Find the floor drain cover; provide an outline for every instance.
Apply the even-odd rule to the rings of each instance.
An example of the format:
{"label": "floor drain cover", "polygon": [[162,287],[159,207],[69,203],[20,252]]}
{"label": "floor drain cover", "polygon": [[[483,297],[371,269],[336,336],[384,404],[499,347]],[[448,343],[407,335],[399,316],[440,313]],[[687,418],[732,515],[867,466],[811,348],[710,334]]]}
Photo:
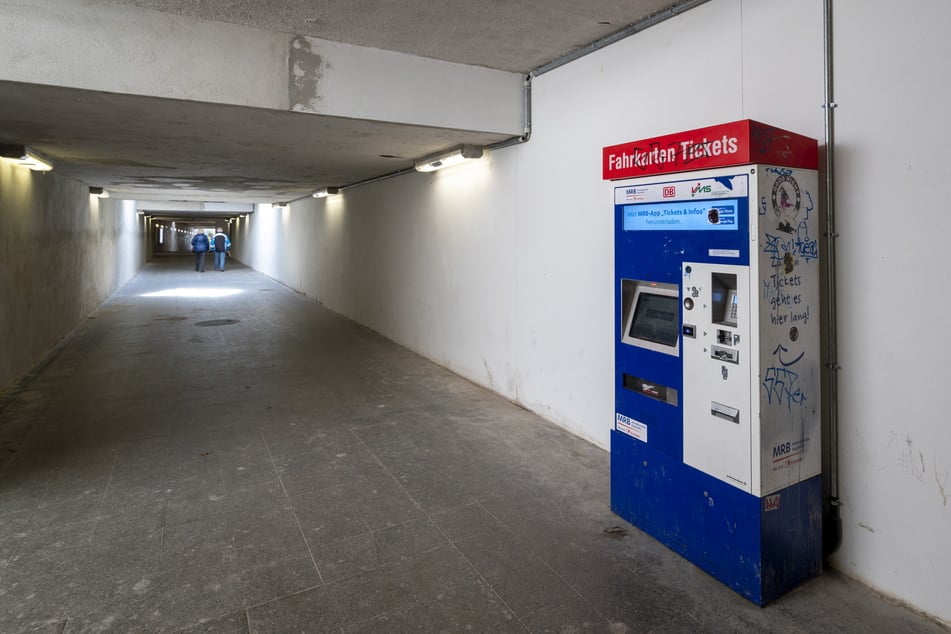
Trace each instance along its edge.
{"label": "floor drain cover", "polygon": [[216,319],[218,320],[213,320],[198,322],[194,325],[204,327],[217,326],[230,325],[234,324],[239,323],[240,320],[234,319]]}

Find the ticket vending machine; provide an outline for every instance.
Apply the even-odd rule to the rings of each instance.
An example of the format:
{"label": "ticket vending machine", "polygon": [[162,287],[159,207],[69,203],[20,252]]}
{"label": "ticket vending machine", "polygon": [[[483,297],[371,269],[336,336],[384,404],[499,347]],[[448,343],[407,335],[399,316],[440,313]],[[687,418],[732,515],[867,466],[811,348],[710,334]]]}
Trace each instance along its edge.
{"label": "ticket vending machine", "polygon": [[820,475],[820,383],[817,141],[753,121],[748,120],[603,148],[604,179],[614,181],[616,314],[615,318],[616,412],[611,439],[611,505],[618,514],[760,606],[820,573],[822,561],[822,501]]}

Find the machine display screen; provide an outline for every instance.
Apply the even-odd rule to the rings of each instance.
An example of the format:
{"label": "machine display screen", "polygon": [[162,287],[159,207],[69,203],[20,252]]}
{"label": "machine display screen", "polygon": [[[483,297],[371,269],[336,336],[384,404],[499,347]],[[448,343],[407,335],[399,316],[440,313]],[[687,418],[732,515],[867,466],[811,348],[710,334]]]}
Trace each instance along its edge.
{"label": "machine display screen", "polygon": [[672,347],[677,345],[679,338],[679,327],[678,318],[679,301],[676,296],[664,295],[646,292],[639,293],[628,333],[630,337]]}

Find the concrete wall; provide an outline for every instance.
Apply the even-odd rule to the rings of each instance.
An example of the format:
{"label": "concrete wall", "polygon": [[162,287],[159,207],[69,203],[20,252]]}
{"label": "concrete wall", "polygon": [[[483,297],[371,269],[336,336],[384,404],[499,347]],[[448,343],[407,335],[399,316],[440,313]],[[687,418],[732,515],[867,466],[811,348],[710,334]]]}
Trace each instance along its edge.
{"label": "concrete wall", "polygon": [[[278,213],[264,206],[238,225],[239,259],[347,315],[607,448],[613,417],[613,233],[610,186],[600,180],[600,149],[605,145],[750,117],[823,139],[823,1],[715,0],[688,13],[534,80],[534,135],[528,144],[494,153],[480,163],[429,175],[414,174],[347,191],[340,198],[301,201]],[[943,209],[939,190],[949,174],[942,153],[950,135],[942,121],[951,101],[946,61],[951,51],[942,31],[951,18],[951,6],[940,0],[922,0],[909,12],[887,2],[835,2],[838,121],[837,181],[839,229],[840,426],[844,544],[831,561],[841,570],[924,611],[951,622],[946,588],[951,587],[951,517],[948,449],[951,439],[940,383],[949,373],[941,370],[951,347],[940,320],[950,306],[943,292],[943,249],[923,237],[937,234]]]}
{"label": "concrete wall", "polygon": [[146,246],[141,228],[143,221],[136,215],[134,202],[99,198],[89,195],[87,185],[70,179],[59,178],[55,172],[36,173],[0,160],[0,339],[3,343],[0,358],[0,391],[29,370],[123,283],[136,274],[143,264]]}

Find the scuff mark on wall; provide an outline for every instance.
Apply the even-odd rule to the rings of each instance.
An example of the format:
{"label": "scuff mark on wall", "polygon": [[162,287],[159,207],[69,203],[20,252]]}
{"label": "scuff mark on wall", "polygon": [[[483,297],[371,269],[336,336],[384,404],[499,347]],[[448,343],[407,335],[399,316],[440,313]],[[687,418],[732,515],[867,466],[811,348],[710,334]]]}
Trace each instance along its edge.
{"label": "scuff mark on wall", "polygon": [[[948,506],[949,497],[945,488],[945,484],[947,484],[948,474],[946,471],[939,475],[937,464],[935,464],[934,472],[935,474],[935,479],[939,489],[939,492],[943,500],[943,505]],[[942,474],[944,477],[942,482]]]}
{"label": "scuff mark on wall", "polygon": [[289,51],[289,104],[291,110],[301,112],[317,112],[321,100],[320,89],[322,76],[327,67],[320,54],[312,50],[310,38],[305,36],[297,35],[291,39]]}
{"label": "scuff mark on wall", "polygon": [[495,383],[494,376],[484,356],[482,356],[483,363],[486,371],[489,385],[491,389],[495,390],[497,389]]}
{"label": "scuff mark on wall", "polygon": [[[898,464],[906,474],[911,476],[920,482],[924,482],[925,466],[923,456],[920,451],[916,451],[913,440],[910,436],[906,435],[901,439],[897,433],[892,430],[890,440],[887,446],[898,445],[900,448],[900,454],[898,458]],[[918,470],[917,465],[920,461],[921,467],[921,471]],[[917,452],[919,460],[914,460]]]}
{"label": "scuff mark on wall", "polygon": [[875,529],[872,527],[866,524],[860,522],[859,524],[858,522],[858,526],[872,533],[875,533]]}

